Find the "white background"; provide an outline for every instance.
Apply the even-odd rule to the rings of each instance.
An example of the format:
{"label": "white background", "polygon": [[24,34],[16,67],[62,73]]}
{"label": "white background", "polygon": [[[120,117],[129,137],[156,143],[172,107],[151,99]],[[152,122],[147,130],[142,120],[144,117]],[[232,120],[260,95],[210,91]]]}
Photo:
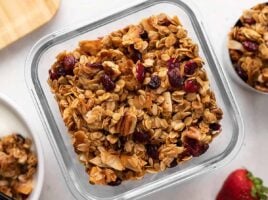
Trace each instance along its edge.
{"label": "white background", "polygon": [[[47,138],[27,89],[24,78],[24,64],[26,56],[35,42],[43,36],[66,26],[74,24],[81,21],[97,17],[101,14],[103,16],[107,15],[117,8],[128,6],[129,2],[134,3],[136,1],[118,0],[109,1],[105,0],[62,0],[59,10],[55,17],[49,23],[6,48],[0,51],[0,92],[6,94],[16,102],[28,115],[28,120],[32,123],[34,132],[40,136],[45,152],[45,181],[40,200],[57,199],[69,200],[74,199],[67,187],[64,180]],[[184,183],[154,194],[143,199],[158,200],[166,199],[173,200],[213,200],[225,177],[233,170],[240,167],[246,167],[259,176],[268,184],[268,160],[267,156],[268,150],[268,96],[258,95],[242,88],[237,83],[232,81],[228,76],[232,90],[240,108],[245,125],[245,140],[238,156],[227,166],[212,172],[195,178]],[[210,39],[223,68],[224,68],[222,54],[224,46],[223,43],[227,33],[240,14],[242,10],[248,8],[262,1],[254,0],[193,0],[203,17],[205,22],[205,28],[209,35]]]}

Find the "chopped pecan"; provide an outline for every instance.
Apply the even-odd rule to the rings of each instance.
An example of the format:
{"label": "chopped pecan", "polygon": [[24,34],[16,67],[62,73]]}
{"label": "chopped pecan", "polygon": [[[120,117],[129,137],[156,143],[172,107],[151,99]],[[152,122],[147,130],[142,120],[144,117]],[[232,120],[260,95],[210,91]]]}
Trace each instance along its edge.
{"label": "chopped pecan", "polygon": [[125,168],[130,169],[136,172],[141,172],[143,167],[146,163],[145,161],[141,160],[138,156],[134,155],[132,156],[122,155],[121,158],[122,163]]}
{"label": "chopped pecan", "polygon": [[120,171],[124,170],[124,167],[121,162],[119,155],[113,154],[112,154],[108,152],[102,148],[99,148],[101,154],[100,155],[101,160],[102,164],[107,165],[107,166]]}
{"label": "chopped pecan", "polygon": [[116,125],[116,129],[121,135],[125,136],[129,135],[133,133],[136,127],[137,119],[137,117],[133,114],[128,112],[124,114]]}

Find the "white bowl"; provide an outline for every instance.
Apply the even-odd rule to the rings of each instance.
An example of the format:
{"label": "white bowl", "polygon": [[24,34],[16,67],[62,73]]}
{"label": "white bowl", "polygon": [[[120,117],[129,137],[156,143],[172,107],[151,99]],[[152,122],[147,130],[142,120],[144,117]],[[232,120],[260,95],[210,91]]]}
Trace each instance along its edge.
{"label": "white bowl", "polygon": [[[224,64],[225,68],[228,72],[232,78],[235,82],[239,83],[242,87],[252,92],[254,92],[258,94],[267,95],[268,95],[268,93],[264,92],[261,91],[256,89],[245,82],[241,79],[235,70],[235,69],[231,61],[231,60],[228,47],[228,43],[229,37],[226,37],[226,41],[224,42],[223,53]],[[230,29],[231,31],[231,28]]]}
{"label": "white bowl", "polygon": [[39,199],[39,198],[42,188],[44,180],[44,157],[43,152],[40,141],[38,137],[38,135],[34,134],[30,127],[30,124],[24,119],[26,119],[25,115],[21,110],[14,102],[4,95],[0,94],[0,135],[1,137],[8,134],[13,133],[18,133],[26,137],[28,137],[32,139],[33,143],[33,150],[36,154],[38,159],[38,163],[37,172],[35,175],[34,180],[34,187],[32,192],[28,199],[31,200],[35,200]]}

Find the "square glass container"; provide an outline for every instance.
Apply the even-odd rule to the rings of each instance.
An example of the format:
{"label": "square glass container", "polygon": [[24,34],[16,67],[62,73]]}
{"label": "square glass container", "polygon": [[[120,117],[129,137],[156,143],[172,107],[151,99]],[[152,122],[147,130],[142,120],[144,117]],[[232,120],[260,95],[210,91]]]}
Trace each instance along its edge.
{"label": "square glass container", "polygon": [[[243,125],[239,111],[231,92],[227,81],[205,33],[201,19],[193,9],[188,0],[184,2],[179,0],[149,0],[123,10],[97,21],[67,28],[62,31],[51,34],[41,39],[32,49],[26,61],[25,76],[28,87],[41,119],[58,161],[64,177],[70,190],[77,199],[97,199],[101,200],[120,199],[130,199],[140,197],[165,188],[196,176],[203,173],[222,166],[232,160],[234,156],[239,150],[243,140]],[[210,82],[212,89],[215,93],[218,102],[224,113],[222,124],[222,133],[212,142],[208,151],[200,157],[191,160],[174,168],[171,168],[156,174],[147,174],[142,180],[126,181],[116,187],[91,185],[88,181],[88,176],[73,149],[71,140],[60,114],[57,103],[53,96],[47,83],[48,75],[48,70],[55,60],[56,55],[60,52],[64,50],[70,51],[77,47],[79,40],[94,39],[131,24],[137,24],[141,19],[164,12],[170,16],[177,15],[188,32],[189,36],[199,45],[200,53],[205,62],[205,66]]]}

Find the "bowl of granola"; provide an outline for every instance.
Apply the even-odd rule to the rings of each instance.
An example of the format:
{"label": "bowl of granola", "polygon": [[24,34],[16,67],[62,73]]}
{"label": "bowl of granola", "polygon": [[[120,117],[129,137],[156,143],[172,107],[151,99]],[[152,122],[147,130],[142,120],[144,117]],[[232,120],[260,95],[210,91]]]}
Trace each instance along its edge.
{"label": "bowl of granola", "polygon": [[43,123],[68,186],[77,199],[128,199],[137,198],[165,188],[223,165],[230,161],[238,151],[243,139],[243,124],[227,83],[200,22],[190,7],[181,1],[173,0],[152,0],[137,5],[100,20],[67,29],[41,39],[33,48],[26,61],[26,80]]}
{"label": "bowl of granola", "polygon": [[39,199],[44,179],[44,160],[41,146],[39,140],[32,132],[21,110],[8,98],[0,93],[0,110],[1,108],[0,118],[1,122],[0,127],[0,191],[13,199],[19,200],[28,199],[30,200]]}
{"label": "bowl of granola", "polygon": [[232,76],[237,80],[244,86],[252,91],[256,91],[262,94],[268,94],[268,32],[267,28],[268,20],[268,3],[263,3],[255,6],[248,10],[245,10],[240,18],[236,23],[229,34],[228,43],[228,52],[231,63],[230,64],[232,67],[231,73],[236,75]]}

